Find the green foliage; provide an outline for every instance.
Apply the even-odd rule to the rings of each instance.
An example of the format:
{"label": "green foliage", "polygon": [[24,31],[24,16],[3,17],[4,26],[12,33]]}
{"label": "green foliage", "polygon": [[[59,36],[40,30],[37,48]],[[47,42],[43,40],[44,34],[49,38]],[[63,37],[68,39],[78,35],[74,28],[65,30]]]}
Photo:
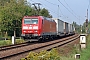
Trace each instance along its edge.
{"label": "green foliage", "polygon": [[[12,41],[10,40],[0,40],[0,46],[2,46],[11,45],[12,43]],[[25,40],[17,39],[16,38],[15,44],[23,43],[24,41]]]}
{"label": "green foliage", "polygon": [[53,17],[48,13],[50,12],[46,9],[44,8],[40,11],[40,15],[42,16],[49,17]]}
{"label": "green foliage", "polygon": [[87,42],[86,47],[87,45],[86,49],[82,49],[81,56],[80,60],[89,60],[90,58],[90,34],[88,35],[86,41],[87,39]]}
{"label": "green foliage", "polygon": [[[68,57],[64,56],[61,56],[61,59],[64,60],[90,60],[90,33],[86,38],[86,48],[84,49],[78,50],[78,48],[74,48],[76,49],[72,52],[75,52],[71,54],[70,53]],[[75,59],[74,57],[76,53],[79,53],[80,55],[80,59]]]}
{"label": "green foliage", "polygon": [[88,24],[87,28],[88,26],[88,32],[90,35],[90,20],[89,20]]}
{"label": "green foliage", "polygon": [[[32,9],[34,8],[28,5],[26,0],[0,0],[0,32],[3,32],[1,33],[6,32],[7,32],[8,35],[11,36],[15,34],[21,36],[21,24],[23,16],[27,16],[25,15],[30,16],[31,16],[35,14],[35,9]],[[48,11],[48,9],[47,11],[44,7],[44,9],[41,9],[40,14],[40,15],[48,17],[50,17],[50,15]],[[12,32],[16,31],[15,32],[15,33]]]}
{"label": "green foliage", "polygon": [[12,45],[11,44],[11,40],[1,40],[0,42],[0,46]]}
{"label": "green foliage", "polygon": [[76,33],[81,33],[81,26],[79,25],[75,22],[73,22],[73,24],[75,28]]}
{"label": "green foliage", "polygon": [[26,42],[24,40],[20,39],[16,39],[16,42],[15,43],[17,44]]}
{"label": "green foliage", "polygon": [[25,58],[20,59],[23,60],[60,60],[60,57],[58,53],[57,49],[53,48],[55,49],[50,50],[52,51],[46,51],[46,50],[39,52],[41,53],[30,52],[28,56]]}

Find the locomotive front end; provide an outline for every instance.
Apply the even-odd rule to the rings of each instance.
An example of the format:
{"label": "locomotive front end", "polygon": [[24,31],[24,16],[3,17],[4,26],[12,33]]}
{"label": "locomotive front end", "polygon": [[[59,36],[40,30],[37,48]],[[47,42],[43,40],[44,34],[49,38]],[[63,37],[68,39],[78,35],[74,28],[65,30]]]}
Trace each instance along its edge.
{"label": "locomotive front end", "polygon": [[22,21],[22,32],[21,36],[25,39],[29,39],[36,38],[39,36],[39,26],[38,22],[39,22],[37,17],[24,17]]}

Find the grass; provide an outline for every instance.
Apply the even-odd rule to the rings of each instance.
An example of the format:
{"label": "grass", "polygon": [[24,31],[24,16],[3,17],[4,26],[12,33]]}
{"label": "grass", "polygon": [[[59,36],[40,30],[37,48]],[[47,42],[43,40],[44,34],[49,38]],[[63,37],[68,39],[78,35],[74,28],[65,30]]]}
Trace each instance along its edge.
{"label": "grass", "polygon": [[[0,40],[0,46],[2,46],[11,45],[12,43],[12,41],[10,40]],[[21,39],[16,39],[15,44],[23,43],[25,41]]]}
{"label": "grass", "polygon": [[[69,54],[68,58],[67,56],[61,56],[61,60],[90,60],[90,36],[89,34],[86,38],[87,43],[86,44],[86,48],[84,49],[82,49],[78,51],[78,48],[73,49],[73,53]],[[75,59],[74,57],[76,53],[79,53],[80,55],[80,59]]]}
{"label": "grass", "polygon": [[[86,37],[87,38],[86,40],[87,40],[87,47],[85,49],[80,49],[80,45],[79,44],[75,45],[75,47],[74,46],[72,48],[69,49],[71,49],[69,53],[68,52],[66,53],[64,52],[65,54],[62,55],[62,54],[59,53],[59,56],[60,58],[58,60],[90,60],[90,35],[89,35]],[[80,59],[75,59],[75,54],[78,53],[80,54]],[[64,48],[64,49],[62,49],[62,53],[63,53],[64,50],[68,48]],[[57,53],[57,52],[54,53],[52,52],[54,54]],[[65,54],[67,54],[67,55],[65,56]],[[25,60],[25,59],[22,59],[22,60]],[[71,47],[71,45],[69,45]],[[35,59],[38,60],[38,59]],[[68,46],[67,46],[68,47]],[[61,50],[61,49],[60,49]],[[68,53],[68,54],[67,53]],[[29,55],[28,56],[29,56]],[[58,55],[57,55],[58,56]],[[43,60],[43,59],[42,60]],[[53,60],[54,60],[54,59]]]}
{"label": "grass", "polygon": [[[87,43],[87,47],[85,49],[77,50],[80,48],[78,46],[74,47],[72,52],[67,54],[69,55],[67,56],[60,55],[60,60],[90,60],[90,33],[87,37],[86,41],[87,41],[86,45]],[[0,46],[10,45],[11,44],[11,40],[1,40],[0,42]],[[74,57],[76,53],[80,53],[80,59],[75,59]],[[18,39],[16,41],[17,44],[20,43],[24,42],[24,40]],[[56,53],[56,52],[55,51],[55,53]]]}
{"label": "grass", "polygon": [[11,45],[11,40],[0,40],[0,46]]}
{"label": "grass", "polygon": [[58,49],[54,48],[50,51],[47,51],[45,50],[38,53],[32,52],[30,52],[28,56],[25,57],[27,58],[21,58],[21,60],[61,60],[57,50]]}
{"label": "grass", "polygon": [[85,45],[87,45],[86,49],[82,49],[81,56],[80,60],[90,60],[90,35],[88,35],[86,41],[87,39],[87,44]]}

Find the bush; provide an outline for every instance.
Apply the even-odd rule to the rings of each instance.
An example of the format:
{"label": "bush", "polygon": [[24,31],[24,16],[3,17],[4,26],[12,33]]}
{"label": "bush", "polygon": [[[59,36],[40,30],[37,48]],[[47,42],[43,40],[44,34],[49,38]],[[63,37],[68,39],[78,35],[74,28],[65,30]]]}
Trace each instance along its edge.
{"label": "bush", "polygon": [[60,57],[58,53],[57,49],[53,48],[55,49],[50,50],[52,51],[47,51],[45,50],[38,53],[32,52],[30,52],[28,56],[25,58],[20,59],[23,60],[60,60]]}
{"label": "bush", "polygon": [[[0,40],[0,46],[2,46],[11,45],[12,43],[12,41],[10,40]],[[24,41],[25,40],[17,39],[16,38],[15,44],[23,43]]]}
{"label": "bush", "polygon": [[18,44],[20,43],[24,43],[24,40],[18,39],[17,38],[15,43]]}
{"label": "bush", "polygon": [[0,46],[11,45],[11,43],[12,45],[11,40],[1,40],[0,42]]}

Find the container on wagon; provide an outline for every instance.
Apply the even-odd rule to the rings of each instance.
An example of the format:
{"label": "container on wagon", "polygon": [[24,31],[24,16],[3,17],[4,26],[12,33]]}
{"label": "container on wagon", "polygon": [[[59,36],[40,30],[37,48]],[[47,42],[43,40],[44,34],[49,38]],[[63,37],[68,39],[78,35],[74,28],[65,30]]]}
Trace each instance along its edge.
{"label": "container on wagon", "polygon": [[51,18],[54,19],[57,25],[56,26],[57,31],[57,35],[62,36],[60,35],[64,35],[64,21],[61,20],[56,18]]}
{"label": "container on wagon", "polygon": [[68,24],[67,22],[64,22],[64,34],[68,35],[67,34],[69,33],[69,29]]}

